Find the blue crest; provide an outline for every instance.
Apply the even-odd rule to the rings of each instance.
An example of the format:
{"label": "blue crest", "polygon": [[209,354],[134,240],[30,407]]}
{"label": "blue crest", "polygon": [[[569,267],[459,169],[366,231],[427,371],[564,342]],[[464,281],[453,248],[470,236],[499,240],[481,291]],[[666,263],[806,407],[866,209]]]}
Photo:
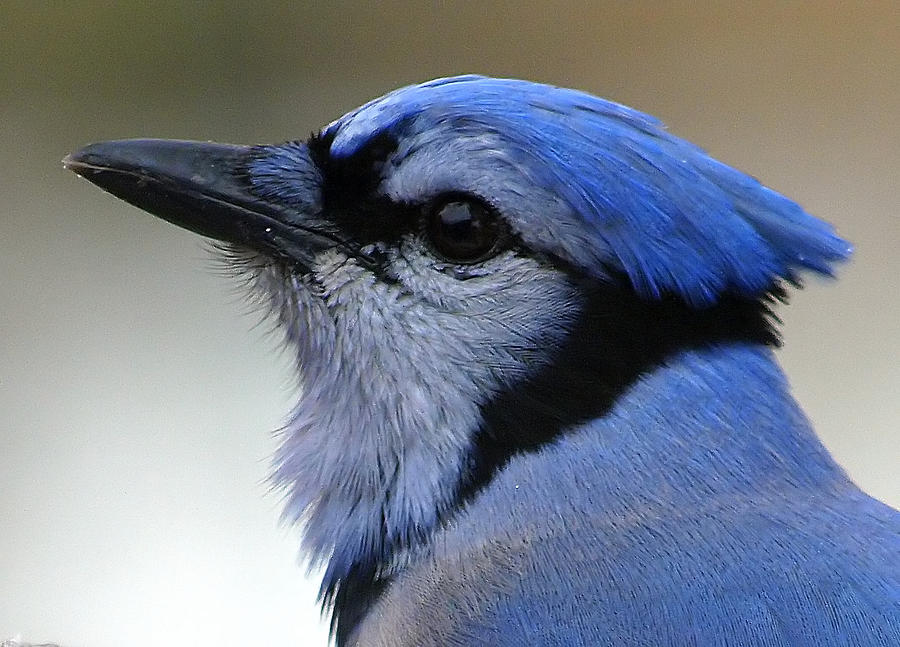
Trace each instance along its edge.
{"label": "blue crest", "polygon": [[333,137],[330,153],[335,158],[350,157],[376,136],[390,134],[415,146],[416,135],[450,138],[473,133],[495,137],[506,165],[514,165],[519,175],[514,181],[528,182],[527,194],[539,189],[565,204],[564,212],[549,210],[547,227],[578,228],[578,240],[567,245],[564,231],[553,231],[556,248],[535,243],[535,247],[558,255],[598,277],[613,271],[624,273],[639,294],[651,299],[674,293],[698,308],[712,304],[725,292],[753,298],[770,290],[781,280],[796,281],[796,271],[806,269],[830,275],[832,264],[848,257],[852,248],[827,224],[807,214],[800,206],[748,176],[710,157],[701,149],[668,133],[657,119],[626,107],[582,92],[517,80],[461,76],[403,88],[365,105],[327,127],[324,134]]}

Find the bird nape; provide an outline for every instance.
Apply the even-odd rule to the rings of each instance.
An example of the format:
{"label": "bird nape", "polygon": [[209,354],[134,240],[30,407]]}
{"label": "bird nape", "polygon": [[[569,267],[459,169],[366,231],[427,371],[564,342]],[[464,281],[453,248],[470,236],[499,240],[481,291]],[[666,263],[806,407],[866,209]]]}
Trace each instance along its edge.
{"label": "bird nape", "polygon": [[827,454],[792,397],[771,350],[778,340],[771,308],[803,270],[827,274],[851,252],[848,244],[798,205],[669,133],[652,117],[585,93],[522,81],[463,76],[406,87],[364,105],[304,141],[252,147],[154,139],[94,143],[67,157],[64,165],[107,191],[171,222],[216,240],[225,261],[272,313],[295,356],[303,390],[283,432],[271,479],[286,494],[285,518],[304,522],[303,549],[324,568],[322,595],[338,645],[900,645],[900,514],[861,492]]}

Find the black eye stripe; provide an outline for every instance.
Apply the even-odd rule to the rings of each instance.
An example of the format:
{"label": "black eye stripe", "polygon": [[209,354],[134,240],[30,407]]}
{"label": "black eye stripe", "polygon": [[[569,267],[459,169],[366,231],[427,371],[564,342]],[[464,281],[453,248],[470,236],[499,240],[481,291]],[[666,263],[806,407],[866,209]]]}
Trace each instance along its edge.
{"label": "black eye stripe", "polygon": [[395,201],[379,192],[379,185],[384,176],[384,166],[397,147],[396,133],[383,132],[374,137],[349,158],[334,158],[329,154],[335,132],[324,132],[309,139],[311,155],[322,175],[322,192],[323,218],[331,223],[359,248],[374,243],[397,244],[404,235],[419,230],[434,255],[444,261],[460,266],[471,265],[490,258],[513,244],[512,235],[506,222],[495,209],[479,198],[463,192],[446,193],[423,204]]}

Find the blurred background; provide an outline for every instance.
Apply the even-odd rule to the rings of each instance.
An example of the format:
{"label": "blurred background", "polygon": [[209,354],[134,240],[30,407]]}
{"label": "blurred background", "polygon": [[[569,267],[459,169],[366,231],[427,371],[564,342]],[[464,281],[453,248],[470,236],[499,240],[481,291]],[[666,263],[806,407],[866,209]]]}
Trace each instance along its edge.
{"label": "blurred background", "polygon": [[836,283],[813,280],[780,311],[787,343],[779,355],[798,397],[836,458],[869,493],[900,506],[900,253],[900,10],[896,2],[740,3],[416,3],[93,3],[5,2],[0,5],[0,480],[0,634],[76,647],[160,645],[325,645],[315,599],[318,581],[297,560],[297,533],[278,524],[279,499],[265,487],[272,435],[294,398],[288,362],[228,281],[216,275],[200,239],[108,196],[60,168],[63,155],[90,141],[139,136],[266,143],[305,136],[353,107],[400,85],[463,72],[527,78],[587,90],[659,116],[675,132],[800,202],[856,244],[857,252]]}

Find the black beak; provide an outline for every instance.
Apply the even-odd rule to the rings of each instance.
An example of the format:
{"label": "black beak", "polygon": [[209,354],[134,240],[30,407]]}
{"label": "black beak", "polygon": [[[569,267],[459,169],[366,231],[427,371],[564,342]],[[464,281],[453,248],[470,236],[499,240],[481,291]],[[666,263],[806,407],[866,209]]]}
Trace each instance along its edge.
{"label": "black beak", "polygon": [[[345,244],[335,234],[311,225],[313,214],[304,214],[288,205],[256,196],[248,176],[248,167],[263,148],[202,142],[144,139],[107,141],[89,145],[63,159],[64,166],[110,193],[163,219],[207,237],[240,245],[308,266],[315,251]],[[317,203],[318,186],[298,187],[310,194],[305,204]]]}

